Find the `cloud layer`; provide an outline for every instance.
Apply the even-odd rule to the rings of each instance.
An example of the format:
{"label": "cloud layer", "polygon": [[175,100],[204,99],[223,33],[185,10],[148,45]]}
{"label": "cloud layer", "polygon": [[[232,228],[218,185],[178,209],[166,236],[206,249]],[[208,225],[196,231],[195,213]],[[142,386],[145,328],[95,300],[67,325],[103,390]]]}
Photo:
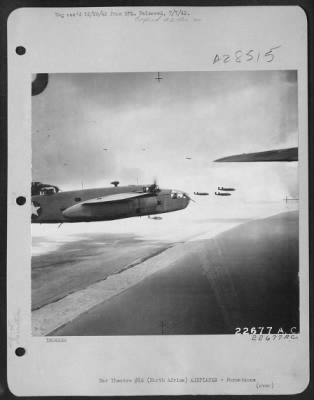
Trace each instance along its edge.
{"label": "cloud layer", "polygon": [[106,186],[115,178],[123,184],[151,182],[155,176],[163,186],[180,188],[188,191],[205,190],[219,184],[243,186],[243,190],[254,187],[257,193],[269,191],[269,195],[280,187],[279,197],[287,191],[291,192],[291,181],[296,182],[297,167],[273,164],[254,166],[247,164],[238,167],[218,166],[211,161],[216,158],[237,153],[265,150],[298,145],[297,97],[297,76],[295,71],[252,71],[248,72],[162,72],[162,82],[155,80],[156,74],[149,73],[81,74],[51,74],[47,89],[41,94],[32,98],[32,129],[33,133],[32,150],[33,180],[52,183],[67,188]]}

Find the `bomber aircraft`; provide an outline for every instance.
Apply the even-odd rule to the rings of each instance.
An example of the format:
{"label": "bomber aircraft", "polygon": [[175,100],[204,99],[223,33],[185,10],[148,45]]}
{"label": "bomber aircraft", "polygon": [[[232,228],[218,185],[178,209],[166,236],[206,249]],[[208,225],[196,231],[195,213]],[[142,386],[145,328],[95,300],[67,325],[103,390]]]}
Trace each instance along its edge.
{"label": "bomber aircraft", "polygon": [[231,188],[229,187],[230,188],[226,187],[218,187],[217,190],[224,191],[235,191],[235,188]]}
{"label": "bomber aircraft", "polygon": [[209,195],[209,193],[207,192],[194,192],[194,195],[205,196]]}
{"label": "bomber aircraft", "polygon": [[119,186],[119,181],[112,181],[114,187],[85,189],[70,191],[61,191],[57,186],[36,182],[32,182],[32,223],[63,223],[84,222],[112,220],[133,217],[146,216],[176,211],[186,208],[191,200],[188,194],[180,190],[168,189],[160,189],[156,182],[149,185],[139,185]]}
{"label": "bomber aircraft", "polygon": [[231,196],[231,193],[225,192],[215,192],[214,194],[217,196]]}

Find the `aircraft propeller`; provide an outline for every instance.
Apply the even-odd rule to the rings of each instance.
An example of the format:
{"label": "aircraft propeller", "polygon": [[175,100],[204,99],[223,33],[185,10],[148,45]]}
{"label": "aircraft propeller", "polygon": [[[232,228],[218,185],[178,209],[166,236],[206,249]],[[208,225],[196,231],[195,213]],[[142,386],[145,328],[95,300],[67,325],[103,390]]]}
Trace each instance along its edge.
{"label": "aircraft propeller", "polygon": [[198,203],[193,199],[192,199],[186,192],[185,194],[189,200],[195,203]]}
{"label": "aircraft propeller", "polygon": [[159,186],[158,187],[156,176],[153,181],[153,185],[152,183],[149,187],[149,192],[155,194],[159,192],[160,191]]}
{"label": "aircraft propeller", "polygon": [[[153,194],[157,194],[160,190],[160,189],[157,183],[157,178],[155,177],[152,184],[148,187],[149,192]],[[195,203],[198,203],[193,199],[186,193],[184,193],[187,198],[191,201]]]}

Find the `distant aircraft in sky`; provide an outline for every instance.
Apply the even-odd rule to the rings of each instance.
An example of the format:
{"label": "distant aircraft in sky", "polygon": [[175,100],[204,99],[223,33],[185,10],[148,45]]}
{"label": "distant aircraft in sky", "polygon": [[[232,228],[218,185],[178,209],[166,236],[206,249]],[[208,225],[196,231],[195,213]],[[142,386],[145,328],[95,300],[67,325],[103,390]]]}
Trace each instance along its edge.
{"label": "distant aircraft in sky", "polygon": [[218,187],[217,190],[222,191],[235,191],[235,188],[222,187]]}
{"label": "distant aircraft in sky", "polygon": [[191,160],[193,158],[189,157],[184,158],[187,160]]}
{"label": "distant aircraft in sky", "polygon": [[207,192],[194,192],[194,195],[197,195],[206,196],[210,194]]}
{"label": "distant aircraft in sky", "polygon": [[231,193],[227,192],[215,192],[215,195],[218,196],[231,196]]}
{"label": "distant aircraft in sky", "polygon": [[114,187],[86,189],[62,192],[57,186],[38,182],[32,182],[32,213],[31,217],[32,223],[66,223],[100,221],[105,221],[133,217],[146,216],[176,211],[187,208],[190,198],[185,192],[179,190],[169,189],[160,189],[156,182],[149,185],[140,185],[118,186],[119,181],[112,181]]}

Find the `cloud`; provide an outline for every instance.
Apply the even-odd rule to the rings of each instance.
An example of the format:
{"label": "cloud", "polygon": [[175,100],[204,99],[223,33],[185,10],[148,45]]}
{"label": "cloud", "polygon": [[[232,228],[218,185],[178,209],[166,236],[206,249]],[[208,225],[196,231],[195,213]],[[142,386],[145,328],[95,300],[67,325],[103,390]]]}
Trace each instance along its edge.
{"label": "cloud", "polygon": [[[297,90],[296,73],[292,71],[253,71],[249,72],[176,72],[163,73],[162,83],[155,82],[153,73],[93,74],[55,74],[51,76],[47,90],[41,95],[32,98],[33,161],[33,179],[72,188],[80,187],[83,180],[85,186],[107,186],[110,181],[117,179],[126,184],[136,183],[138,179],[146,183],[158,176],[160,183],[172,187],[193,189],[193,184],[206,187],[210,177],[221,182],[222,176],[216,177],[217,171],[211,162],[216,158],[231,154],[297,145]],[[226,176],[239,180],[239,174],[228,171]],[[267,171],[260,169],[260,173],[270,178]],[[193,158],[189,162],[186,157]],[[250,176],[250,168],[246,173]]]}

